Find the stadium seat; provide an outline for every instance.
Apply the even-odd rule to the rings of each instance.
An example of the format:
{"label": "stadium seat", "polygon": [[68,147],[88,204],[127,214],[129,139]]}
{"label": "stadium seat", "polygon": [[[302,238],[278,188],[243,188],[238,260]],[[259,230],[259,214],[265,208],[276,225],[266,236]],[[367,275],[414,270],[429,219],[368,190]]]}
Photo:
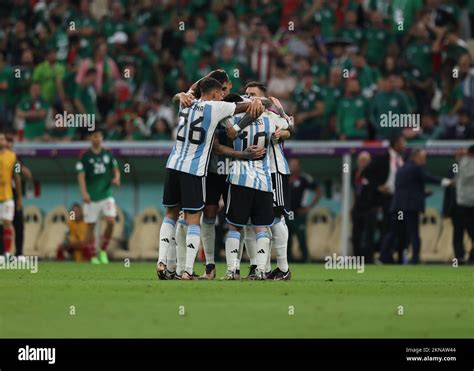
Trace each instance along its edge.
{"label": "stadium seat", "polygon": [[445,256],[438,248],[438,244],[441,234],[441,226],[442,226],[440,214],[435,208],[426,208],[425,212],[420,215],[420,232],[421,244],[420,259],[424,262],[441,262],[446,260]]}
{"label": "stadium seat", "polygon": [[159,239],[159,235],[162,219],[161,215],[156,208],[148,207],[141,213],[135,217],[133,231],[128,244],[130,250],[126,251],[120,251],[116,258],[123,258],[142,259],[149,260],[158,258]]}
{"label": "stadium seat", "polygon": [[67,225],[68,215],[67,209],[63,206],[58,206],[46,215],[45,220],[44,227],[39,237],[37,245],[38,256],[44,258],[56,258],[56,251],[58,247],[64,240],[68,229]]}
{"label": "stadium seat", "polygon": [[38,256],[37,243],[38,239],[42,231],[43,225],[43,215],[39,208],[35,206],[30,206],[24,209],[24,243],[23,249],[24,255],[31,256]]}
{"label": "stadium seat", "polygon": [[[340,248],[341,246],[341,239],[342,219],[342,215],[338,214],[335,219],[333,232],[331,238],[330,238],[332,250],[333,250],[331,253],[341,254]],[[352,222],[349,222],[349,238],[351,238],[352,234]],[[352,246],[350,243],[348,254],[351,255],[353,252]]]}
{"label": "stadium seat", "polygon": [[328,208],[315,208],[308,213],[307,220],[307,240],[310,258],[313,260],[323,260],[326,256],[331,254],[339,249],[331,239],[333,235],[334,225],[334,220]]}
{"label": "stadium seat", "polygon": [[453,229],[452,222],[450,218],[443,218],[441,225],[441,233],[437,245],[436,250],[438,251],[443,262],[446,261],[452,261],[453,257]]}
{"label": "stadium seat", "polygon": [[[121,208],[117,206],[117,214],[111,239],[108,249],[109,256],[114,259],[115,255],[115,252],[119,250],[123,250],[122,246],[123,244],[125,233],[125,216]],[[106,226],[105,219],[102,219],[100,226],[100,234],[102,237],[105,230]]]}

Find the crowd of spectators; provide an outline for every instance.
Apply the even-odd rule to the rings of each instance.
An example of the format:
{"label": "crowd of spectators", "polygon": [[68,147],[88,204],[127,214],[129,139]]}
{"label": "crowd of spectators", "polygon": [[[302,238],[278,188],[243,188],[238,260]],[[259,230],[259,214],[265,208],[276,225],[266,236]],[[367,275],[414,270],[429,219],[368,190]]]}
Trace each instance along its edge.
{"label": "crowd of spectators", "polygon": [[474,0],[182,0],[94,0],[0,0],[0,120],[3,128],[16,131],[21,141],[62,141],[84,139],[88,128],[79,126],[76,121],[59,120],[57,115],[94,114],[95,125],[104,129],[107,140],[171,140],[176,124],[176,109],[171,102],[172,95],[180,91],[186,91],[192,83],[216,68],[224,69],[231,78],[234,92],[241,92],[246,82],[256,80],[267,84],[269,94],[280,99],[296,126],[296,139],[319,140],[380,139],[390,137],[397,128],[383,128],[380,122],[383,113],[419,114],[421,130],[402,129],[407,140],[422,141],[433,139],[474,139],[474,75],[471,71],[470,39],[474,37]]}

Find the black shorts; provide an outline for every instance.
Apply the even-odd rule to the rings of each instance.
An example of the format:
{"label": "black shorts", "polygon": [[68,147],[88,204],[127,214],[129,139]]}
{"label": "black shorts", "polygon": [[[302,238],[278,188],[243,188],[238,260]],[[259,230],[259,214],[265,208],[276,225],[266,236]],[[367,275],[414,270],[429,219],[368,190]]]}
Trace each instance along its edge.
{"label": "black shorts", "polygon": [[271,174],[272,179],[273,191],[273,207],[278,210],[282,212],[289,213],[291,209],[290,206],[289,178],[289,175],[284,175],[277,172]]}
{"label": "black shorts", "polygon": [[227,193],[229,184],[227,181],[227,175],[223,174],[219,174],[208,172],[206,179],[206,199],[205,201],[206,205],[218,205],[222,194],[225,204],[227,200]]}
{"label": "black shorts", "polygon": [[164,186],[163,201],[163,206],[168,207],[179,207],[183,210],[189,212],[202,210],[205,205],[205,177],[202,177],[182,172],[172,169],[166,169],[166,177]]}
{"label": "black shorts", "polygon": [[273,205],[273,200],[272,193],[261,191],[251,188],[230,184],[229,186],[226,213],[226,218],[227,222],[233,225],[242,227],[248,224],[249,220],[253,226],[260,227],[272,226],[274,217],[272,203]]}

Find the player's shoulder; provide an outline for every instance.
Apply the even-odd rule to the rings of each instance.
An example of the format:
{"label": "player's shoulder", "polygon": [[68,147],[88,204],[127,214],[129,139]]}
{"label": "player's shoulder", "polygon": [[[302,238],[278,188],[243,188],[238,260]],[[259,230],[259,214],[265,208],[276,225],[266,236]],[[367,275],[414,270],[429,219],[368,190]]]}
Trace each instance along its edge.
{"label": "player's shoulder", "polygon": [[90,156],[91,152],[92,153],[90,148],[86,148],[88,149],[82,149],[79,154],[79,160],[81,160],[85,159]]}

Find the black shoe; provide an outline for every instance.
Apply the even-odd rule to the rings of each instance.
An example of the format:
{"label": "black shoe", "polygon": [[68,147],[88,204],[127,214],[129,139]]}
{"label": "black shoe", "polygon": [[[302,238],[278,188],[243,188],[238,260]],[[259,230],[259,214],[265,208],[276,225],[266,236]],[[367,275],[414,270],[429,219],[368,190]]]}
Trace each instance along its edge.
{"label": "black shoe", "polygon": [[267,272],[265,272],[265,275],[266,279],[273,280],[275,276],[275,273],[278,268],[275,269],[275,270]]}
{"label": "black shoe", "polygon": [[257,266],[255,265],[251,265],[249,268],[249,272],[247,277],[245,279],[251,280],[255,279],[256,270]]}
{"label": "black shoe", "polygon": [[173,280],[175,278],[176,274],[176,273],[174,270],[173,272],[168,270],[169,269],[166,269],[164,274],[166,278],[164,279],[169,280]]}
{"label": "black shoe", "polygon": [[272,279],[277,281],[282,280],[290,280],[291,278],[291,272],[288,270],[287,272],[283,272],[278,268],[276,268],[273,272],[272,270],[273,277]]}
{"label": "black shoe", "polygon": [[216,271],[215,264],[207,264],[205,269],[205,273],[201,276],[200,275],[199,280],[211,280],[215,279],[216,275]]}
{"label": "black shoe", "polygon": [[238,269],[234,272],[234,276],[235,280],[240,280],[240,269]]}

